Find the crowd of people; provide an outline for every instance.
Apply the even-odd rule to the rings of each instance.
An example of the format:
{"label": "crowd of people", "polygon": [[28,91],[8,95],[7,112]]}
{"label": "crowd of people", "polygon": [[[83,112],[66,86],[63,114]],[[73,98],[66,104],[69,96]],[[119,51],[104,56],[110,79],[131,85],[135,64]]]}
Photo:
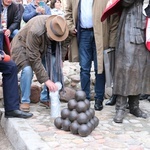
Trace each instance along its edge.
{"label": "crowd of people", "polygon": [[[33,72],[34,72],[40,84],[44,83],[44,87],[41,93],[40,100],[40,104],[48,108],[50,104],[49,92],[53,92],[57,90],[55,82],[59,81],[63,84],[62,64],[66,57],[67,56],[70,61],[78,61],[80,65],[80,74],[81,88],[86,94],[86,98],[91,102],[90,75],[92,64],[94,62],[95,80],[95,85],[94,110],[99,111],[103,110],[103,105],[105,89],[105,72],[103,55],[103,51],[110,48],[115,50],[115,63],[113,81],[113,94],[109,101],[105,105],[116,105],[116,113],[114,118],[114,122],[122,124],[127,104],[131,114],[137,117],[147,118],[147,114],[139,108],[139,101],[144,93],[149,100],[150,92],[150,53],[145,44],[145,35],[147,16],[144,12],[143,5],[145,4],[149,5],[149,2],[145,0],[121,0],[117,2],[120,4],[120,9],[111,14],[102,22],[101,18],[109,0],[102,1],[98,0],[64,0],[63,3],[59,0],[53,0],[49,1],[39,0],[27,1],[24,5],[24,2],[20,0],[2,0],[1,10],[1,22],[4,40],[1,40],[1,49],[8,53],[8,47],[3,45],[11,44],[9,52],[12,60],[8,62],[0,61],[0,65],[8,65],[11,63],[15,69],[15,80],[15,84],[13,90],[17,91],[17,73],[21,71],[20,83],[21,95],[20,106],[17,92],[13,92],[17,107],[12,107],[12,111],[17,110],[21,114],[31,117],[30,108],[30,90],[32,82]],[[7,91],[6,84],[3,84],[6,116],[10,108],[7,109],[8,101],[5,95]],[[6,40],[5,36],[9,38],[10,43],[6,44]],[[4,79],[5,75],[3,68],[5,67],[1,67]],[[6,82],[6,78],[3,82]]]}

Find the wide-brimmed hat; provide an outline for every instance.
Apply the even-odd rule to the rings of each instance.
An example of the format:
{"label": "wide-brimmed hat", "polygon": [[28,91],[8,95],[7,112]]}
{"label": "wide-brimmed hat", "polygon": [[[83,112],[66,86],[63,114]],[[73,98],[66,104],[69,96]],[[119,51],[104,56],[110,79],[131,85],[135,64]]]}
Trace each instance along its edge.
{"label": "wide-brimmed hat", "polygon": [[66,21],[63,17],[56,15],[51,15],[46,21],[46,23],[47,33],[49,37],[56,41],[61,41],[65,40],[68,36],[69,31],[67,25]]}

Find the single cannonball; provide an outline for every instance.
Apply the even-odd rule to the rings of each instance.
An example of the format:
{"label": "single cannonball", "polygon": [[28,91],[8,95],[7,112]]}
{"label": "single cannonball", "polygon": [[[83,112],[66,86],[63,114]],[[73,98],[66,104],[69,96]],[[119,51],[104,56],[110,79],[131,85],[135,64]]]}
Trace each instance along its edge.
{"label": "single cannonball", "polygon": [[76,109],[78,113],[85,112],[87,110],[87,106],[85,102],[83,101],[79,101],[76,106]]}
{"label": "single cannonball", "polygon": [[72,122],[77,119],[78,115],[78,113],[75,109],[71,111],[70,112],[70,113],[68,117],[71,122]]}
{"label": "single cannonball", "polygon": [[84,102],[86,103],[87,107],[88,110],[90,107],[90,101],[87,99],[85,99]]}
{"label": "single cannonball", "polygon": [[78,129],[80,125],[79,125],[77,121],[73,121],[75,122],[71,123],[70,128],[71,133],[74,134],[78,134]]}
{"label": "single cannonball", "polygon": [[90,130],[90,134],[94,129],[94,128],[93,124],[89,121],[87,124],[88,127],[89,125]]}
{"label": "single cannonball", "polygon": [[57,117],[54,121],[54,125],[59,129],[63,128],[62,127],[62,118],[61,117]]}
{"label": "single cannonball", "polygon": [[88,116],[84,113],[83,112],[79,114],[78,114],[77,118],[77,122],[80,124],[86,124],[89,120]]}
{"label": "single cannonball", "polygon": [[95,115],[94,118],[93,118],[95,122],[95,129],[97,127],[99,123],[99,120]]}
{"label": "single cannonball", "polygon": [[69,114],[70,114],[70,110],[67,108],[65,108],[61,110],[61,115],[62,119],[64,119],[68,118]]}
{"label": "single cannonball", "polygon": [[93,117],[90,121],[90,122],[93,126],[93,131],[95,128],[95,122]]}
{"label": "single cannonball", "polygon": [[66,119],[62,121],[62,129],[65,131],[70,131],[70,127],[71,123],[70,120]]}
{"label": "single cannonball", "polygon": [[68,106],[69,110],[72,110],[76,108],[77,102],[75,99],[72,99],[68,101]]}
{"label": "single cannonball", "polygon": [[90,128],[87,124],[84,124],[80,125],[80,126],[78,130],[78,134],[83,137],[84,137],[88,136],[91,132]]}
{"label": "single cannonball", "polygon": [[78,90],[77,92],[76,90],[75,97],[76,101],[82,101],[86,99],[86,95],[84,91]]}
{"label": "single cannonball", "polygon": [[89,120],[92,119],[92,115],[90,111],[89,110],[89,109],[84,113],[88,116]]}
{"label": "single cannonball", "polygon": [[95,115],[95,110],[92,108],[89,109],[89,110],[92,116],[92,119]]}

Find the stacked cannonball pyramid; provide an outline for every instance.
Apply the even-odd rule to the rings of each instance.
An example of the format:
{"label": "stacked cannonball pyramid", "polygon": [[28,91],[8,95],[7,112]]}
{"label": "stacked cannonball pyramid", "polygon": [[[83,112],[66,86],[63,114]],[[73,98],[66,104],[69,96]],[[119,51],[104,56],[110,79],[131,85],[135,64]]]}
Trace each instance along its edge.
{"label": "stacked cannonball pyramid", "polygon": [[57,117],[54,121],[54,125],[59,129],[63,129],[65,131],[69,131],[73,134],[78,134],[83,137],[85,137],[89,135],[98,125],[99,124],[99,120],[95,115],[95,110],[91,108],[90,107],[90,101],[86,99],[86,93],[80,90],[75,93],[75,99],[72,99],[68,101],[68,108],[65,108],[61,110],[61,117]]}

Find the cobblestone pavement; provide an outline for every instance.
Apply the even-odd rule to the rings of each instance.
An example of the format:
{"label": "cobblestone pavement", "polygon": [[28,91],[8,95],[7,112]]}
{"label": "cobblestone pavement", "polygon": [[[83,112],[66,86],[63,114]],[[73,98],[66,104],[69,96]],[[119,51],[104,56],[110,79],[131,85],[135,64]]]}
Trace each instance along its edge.
{"label": "cobblestone pavement", "polygon": [[[115,113],[115,107],[113,106],[104,106],[104,109],[101,111],[95,111],[95,117],[96,115],[99,119],[99,125],[94,129],[90,135],[86,137],[82,137],[78,135],[73,135],[69,130],[68,132],[63,130],[57,129],[54,125],[54,119],[50,117],[50,109],[46,109],[42,107],[37,104],[32,104],[31,109],[34,115],[32,118],[27,120],[27,122],[33,129],[35,131],[40,135],[41,139],[49,145],[50,149],[59,150],[65,150],[63,149],[70,150],[78,150],[76,149],[85,150],[140,150],[149,150],[150,148],[150,118],[147,119],[137,118],[132,115],[128,113],[128,109],[126,112],[126,116],[122,124],[118,124],[113,122],[113,118]],[[149,114],[150,114],[150,103],[146,100],[142,100],[144,101],[140,101],[140,105],[143,110]],[[67,107],[67,103],[62,102],[61,105],[61,109],[65,108]],[[94,102],[92,100],[91,104],[91,108],[93,108],[93,106]]]}
{"label": "cobblestone pavement", "polygon": [[[54,125],[54,119],[50,115],[50,110],[43,107],[39,106],[39,104],[31,104],[31,112],[34,114],[32,118],[26,119],[21,119],[15,118],[5,119],[3,116],[1,119],[1,123],[3,128],[11,142],[13,146],[18,145],[16,150],[72,150],[150,150],[150,117],[148,117],[147,119],[137,118],[132,115],[126,109],[126,116],[122,124],[117,124],[113,122],[113,118],[115,114],[115,106],[105,106],[106,99],[104,102],[104,109],[101,111],[95,111],[95,115],[99,120],[99,125],[95,129],[90,135],[86,137],[82,137],[78,135],[73,135],[69,130],[68,132],[61,130],[57,129]],[[79,72],[79,65],[75,63],[71,64],[66,62],[64,69],[65,78],[72,75],[78,75],[74,77],[74,82],[78,78]],[[150,116],[150,102],[146,100],[142,100],[140,103],[140,107]],[[61,102],[61,109],[67,108],[67,102]],[[10,150],[12,149],[2,148],[2,142],[0,142],[0,150]],[[2,99],[2,91],[0,87],[0,99]],[[91,101],[91,107],[92,109],[95,101]],[[0,137],[2,137],[2,132],[0,132]],[[92,71],[92,76],[94,74]]]}
{"label": "cobblestone pavement", "polygon": [[[3,129],[0,124],[0,150],[14,150],[13,147],[5,134]],[[1,108],[1,104],[0,102],[0,106]],[[0,115],[1,117],[1,113],[0,111]]]}

